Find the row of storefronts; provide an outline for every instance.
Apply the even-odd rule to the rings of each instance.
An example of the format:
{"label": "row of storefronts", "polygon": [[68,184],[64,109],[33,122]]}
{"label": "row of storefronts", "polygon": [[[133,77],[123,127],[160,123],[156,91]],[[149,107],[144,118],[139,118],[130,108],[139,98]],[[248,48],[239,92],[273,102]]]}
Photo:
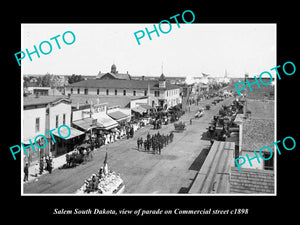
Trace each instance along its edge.
{"label": "row of storefronts", "polygon": [[[135,122],[145,117],[153,108],[146,104],[137,105],[133,109],[116,107],[108,109],[107,104],[78,104],[74,105],[68,98],[59,98],[52,96],[41,96],[39,97],[24,97],[23,106],[23,135],[22,140],[28,154],[24,156],[24,161],[30,164],[38,162],[41,157],[49,155],[53,157],[59,156],[73,150],[75,146],[80,144],[86,140],[93,138],[98,138],[103,140],[103,144],[111,143],[125,136],[129,126],[136,130],[138,125]],[[56,128],[63,124],[68,125],[71,130],[71,135],[65,139],[61,138],[56,130],[52,132],[55,138],[54,142],[49,133],[45,134],[48,131]],[[48,143],[45,148],[39,149],[34,142],[34,138],[39,134],[43,134],[47,137]],[[43,146],[43,139],[37,139],[36,141],[39,146]],[[33,144],[30,143],[29,138]]]}

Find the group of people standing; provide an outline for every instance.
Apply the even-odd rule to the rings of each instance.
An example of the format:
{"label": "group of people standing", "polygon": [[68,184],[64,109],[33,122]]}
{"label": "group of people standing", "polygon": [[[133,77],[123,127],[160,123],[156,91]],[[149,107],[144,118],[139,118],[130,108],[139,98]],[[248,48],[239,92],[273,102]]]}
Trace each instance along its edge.
{"label": "group of people standing", "polygon": [[[32,171],[34,176],[37,177],[39,175],[43,174],[44,170],[46,170],[50,173],[51,173],[53,168],[53,164],[52,157],[48,156],[44,157],[41,157],[40,162],[35,164],[34,171]],[[30,164],[26,163],[23,172],[24,170],[24,182],[28,181],[29,171],[29,165]]]}
{"label": "group of people standing", "polygon": [[52,163],[52,157],[48,156],[44,157],[41,157],[40,161],[39,174],[41,175],[43,173],[44,169],[48,171],[51,174],[53,168]]}
{"label": "group of people standing", "polygon": [[144,141],[142,137],[137,139],[137,144],[138,150],[143,149],[144,146],[144,151],[149,152],[150,152],[151,148],[153,153],[156,154],[156,153],[161,154],[161,152],[162,148],[168,146],[166,145],[170,143],[173,141],[173,137],[174,137],[173,131],[172,131],[168,134],[161,134],[158,132],[152,135],[151,136],[148,132],[146,139]]}

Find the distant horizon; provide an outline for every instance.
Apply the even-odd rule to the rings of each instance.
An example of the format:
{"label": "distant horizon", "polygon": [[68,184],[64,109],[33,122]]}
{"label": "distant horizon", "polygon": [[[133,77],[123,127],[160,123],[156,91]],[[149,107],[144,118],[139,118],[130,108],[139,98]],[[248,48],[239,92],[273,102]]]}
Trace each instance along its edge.
{"label": "distant horizon", "polygon": [[[24,74],[24,76],[44,76],[48,74],[50,75],[59,76],[71,76],[74,74],[67,75],[69,74],[58,74],[47,73],[43,74]],[[155,77],[159,78],[160,76],[161,75],[155,76],[139,75],[131,75],[130,73],[128,74],[132,77],[143,77],[141,76],[150,77]],[[164,74],[166,78],[171,77],[180,77],[184,78],[183,77],[187,78],[187,76],[169,76]],[[224,78],[224,76],[210,76],[210,75],[207,77],[216,78]],[[93,75],[79,74],[75,74],[73,75],[89,76],[96,76],[98,75]],[[230,77],[230,75],[228,75],[227,78],[246,78],[244,77]],[[254,77],[250,77],[248,78],[252,78]],[[200,75],[199,77],[201,77]],[[193,76],[192,78],[194,78]]]}

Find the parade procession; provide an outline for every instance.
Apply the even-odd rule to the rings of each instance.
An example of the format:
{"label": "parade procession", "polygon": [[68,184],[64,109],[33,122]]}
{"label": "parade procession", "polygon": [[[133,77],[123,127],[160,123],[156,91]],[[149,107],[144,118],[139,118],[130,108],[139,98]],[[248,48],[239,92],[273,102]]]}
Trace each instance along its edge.
{"label": "parade procession", "polygon": [[[39,152],[41,159],[36,165],[39,169],[34,170],[31,161],[34,154],[29,151],[29,157],[25,158],[27,163],[24,172],[26,176],[25,182],[29,182],[24,188],[35,188],[32,184],[38,185],[39,179],[43,180],[45,174],[52,172],[53,179],[56,180],[55,176],[62,177],[68,176],[73,178],[65,181],[70,184],[70,193],[78,195],[102,195],[123,194],[132,192],[134,185],[135,179],[143,175],[136,176],[135,167],[128,166],[142,160],[146,164],[152,161],[151,155],[159,157],[156,160],[163,162],[164,158],[175,158],[178,153],[186,150],[185,146],[190,144],[183,140],[197,133],[198,128],[197,121],[205,121],[204,117],[210,116],[214,107],[221,107],[218,103],[230,97],[222,92],[212,92],[204,96],[190,95],[185,105],[181,104],[165,108],[159,106],[155,108],[149,106],[147,111],[135,114],[134,108],[132,116],[125,120],[121,120],[115,125],[103,129],[101,119],[97,114],[100,112],[103,117],[107,118],[107,115],[113,115],[113,113],[109,113],[106,105],[98,102],[87,101],[81,107],[78,103],[72,104],[68,99],[64,100],[47,100],[57,104],[64,103],[71,104],[73,122],[70,127],[71,132],[70,137],[64,142],[58,138],[59,145],[50,145],[51,148]],[[210,143],[215,139],[215,126],[218,125],[215,122],[209,127]],[[41,101],[44,97],[40,96],[32,100]],[[213,115],[214,121],[220,121]],[[110,158],[110,167],[108,167],[108,158]],[[60,147],[65,147],[67,150],[61,150]],[[75,174],[80,175],[77,180]],[[180,152],[175,149],[181,148]],[[122,108],[117,108],[120,112]],[[206,107],[209,103],[210,107]],[[30,182],[34,179],[34,183]]]}

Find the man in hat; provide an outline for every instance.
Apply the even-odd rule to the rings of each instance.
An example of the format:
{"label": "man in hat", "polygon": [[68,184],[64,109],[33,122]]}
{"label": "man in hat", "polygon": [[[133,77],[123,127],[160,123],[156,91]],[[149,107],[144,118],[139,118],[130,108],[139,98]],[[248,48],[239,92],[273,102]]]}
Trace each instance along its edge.
{"label": "man in hat", "polygon": [[28,169],[28,164],[27,162],[24,168],[24,182],[27,181],[28,181],[28,171],[29,167]]}

